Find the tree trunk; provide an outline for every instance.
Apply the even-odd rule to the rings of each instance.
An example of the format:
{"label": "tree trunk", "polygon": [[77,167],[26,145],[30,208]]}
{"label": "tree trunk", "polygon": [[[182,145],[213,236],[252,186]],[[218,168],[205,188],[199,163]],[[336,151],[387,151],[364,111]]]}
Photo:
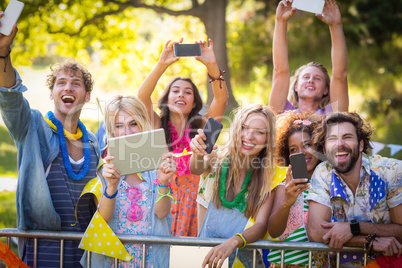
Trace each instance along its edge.
{"label": "tree trunk", "polygon": [[[206,0],[203,5],[203,10],[201,20],[204,24],[206,29],[207,36],[213,40],[214,44],[214,50],[219,68],[226,71],[225,75],[224,75],[229,95],[228,103],[226,108],[226,112],[230,111],[234,108],[238,107],[238,104],[236,100],[233,95],[230,80],[230,70],[228,64],[228,60],[226,42],[227,42],[226,33],[226,12],[227,0]],[[207,105],[211,104],[213,98],[213,94],[211,84],[207,82],[208,96],[207,101]],[[207,81],[209,80],[207,76]]]}

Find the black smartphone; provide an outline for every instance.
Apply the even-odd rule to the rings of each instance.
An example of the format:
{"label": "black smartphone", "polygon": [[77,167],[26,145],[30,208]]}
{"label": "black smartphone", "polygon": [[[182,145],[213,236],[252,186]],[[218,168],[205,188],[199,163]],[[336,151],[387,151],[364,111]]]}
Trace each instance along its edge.
{"label": "black smartphone", "polygon": [[180,57],[186,57],[197,56],[201,56],[201,49],[200,44],[186,44],[178,43],[180,44],[174,44],[173,46],[174,48],[174,52],[175,56]]}
{"label": "black smartphone", "polygon": [[205,145],[206,143],[206,151],[209,155],[210,154],[218,138],[223,127],[223,125],[218,121],[211,117],[209,117],[207,121],[203,130],[206,136]]}
{"label": "black smartphone", "polygon": [[299,153],[295,154],[289,155],[290,163],[292,166],[292,174],[294,179],[307,178],[309,178],[305,157],[304,153]]}

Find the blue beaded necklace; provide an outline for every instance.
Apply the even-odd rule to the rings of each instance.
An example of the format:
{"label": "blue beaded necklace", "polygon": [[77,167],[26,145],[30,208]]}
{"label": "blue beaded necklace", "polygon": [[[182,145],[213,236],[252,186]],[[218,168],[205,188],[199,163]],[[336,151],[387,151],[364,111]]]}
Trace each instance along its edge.
{"label": "blue beaded necklace", "polygon": [[53,112],[49,111],[47,114],[48,117],[56,127],[59,138],[60,144],[60,149],[62,153],[63,160],[65,168],[69,177],[73,179],[78,181],[83,179],[89,171],[91,159],[91,155],[88,136],[88,133],[83,123],[79,119],[78,126],[81,130],[83,134],[82,137],[84,152],[84,164],[82,170],[78,174],[73,171],[69,158],[66,141],[64,133],[64,129],[62,124],[59,120],[55,118]]}

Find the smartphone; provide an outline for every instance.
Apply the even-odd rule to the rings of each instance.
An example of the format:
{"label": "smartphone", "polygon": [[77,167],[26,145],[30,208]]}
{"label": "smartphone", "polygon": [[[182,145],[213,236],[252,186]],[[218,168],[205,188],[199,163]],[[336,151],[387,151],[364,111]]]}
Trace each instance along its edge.
{"label": "smartphone", "polygon": [[219,136],[223,126],[220,122],[211,117],[210,116],[207,121],[205,126],[203,130],[206,136],[205,145],[206,143],[206,151],[209,155],[210,154]]}
{"label": "smartphone", "polygon": [[0,29],[0,33],[1,33],[8,36],[12,33],[12,29],[14,24],[16,24],[19,17],[24,7],[24,3],[21,2],[16,0],[10,0],[9,4],[8,5],[5,10],[3,18],[0,21],[1,24]]}
{"label": "smartphone", "polygon": [[289,155],[290,163],[292,166],[292,174],[294,179],[309,178],[305,157],[304,153],[299,153],[295,154]]}
{"label": "smartphone", "polygon": [[297,9],[309,12],[316,14],[322,14],[323,8],[324,8],[325,0],[293,0],[292,7],[297,8]]}
{"label": "smartphone", "polygon": [[186,57],[197,56],[201,56],[201,49],[200,44],[186,44],[178,43],[180,44],[174,44],[173,46],[174,48],[174,52],[175,56],[180,57]]}

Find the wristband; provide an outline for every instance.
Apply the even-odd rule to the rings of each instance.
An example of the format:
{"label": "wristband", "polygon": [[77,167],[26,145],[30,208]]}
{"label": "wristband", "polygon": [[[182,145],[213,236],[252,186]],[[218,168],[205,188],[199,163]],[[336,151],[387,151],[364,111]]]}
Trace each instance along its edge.
{"label": "wristband", "polygon": [[239,249],[240,249],[244,248],[247,244],[247,242],[244,236],[240,233],[237,233],[233,236],[239,236],[243,241],[243,246],[239,247]]}
{"label": "wristband", "polygon": [[118,192],[118,190],[116,190],[116,193],[110,196],[107,194],[107,185],[104,192],[104,196],[109,199],[112,199],[116,197]]}
{"label": "wristband", "polygon": [[160,196],[155,202],[158,203],[161,199],[162,198],[166,196],[171,198],[173,200],[174,204],[178,204],[177,203],[176,199],[172,196],[172,192],[173,193],[170,187],[169,186],[169,190],[167,194],[164,194],[159,191],[159,187],[158,186],[157,191]]}

